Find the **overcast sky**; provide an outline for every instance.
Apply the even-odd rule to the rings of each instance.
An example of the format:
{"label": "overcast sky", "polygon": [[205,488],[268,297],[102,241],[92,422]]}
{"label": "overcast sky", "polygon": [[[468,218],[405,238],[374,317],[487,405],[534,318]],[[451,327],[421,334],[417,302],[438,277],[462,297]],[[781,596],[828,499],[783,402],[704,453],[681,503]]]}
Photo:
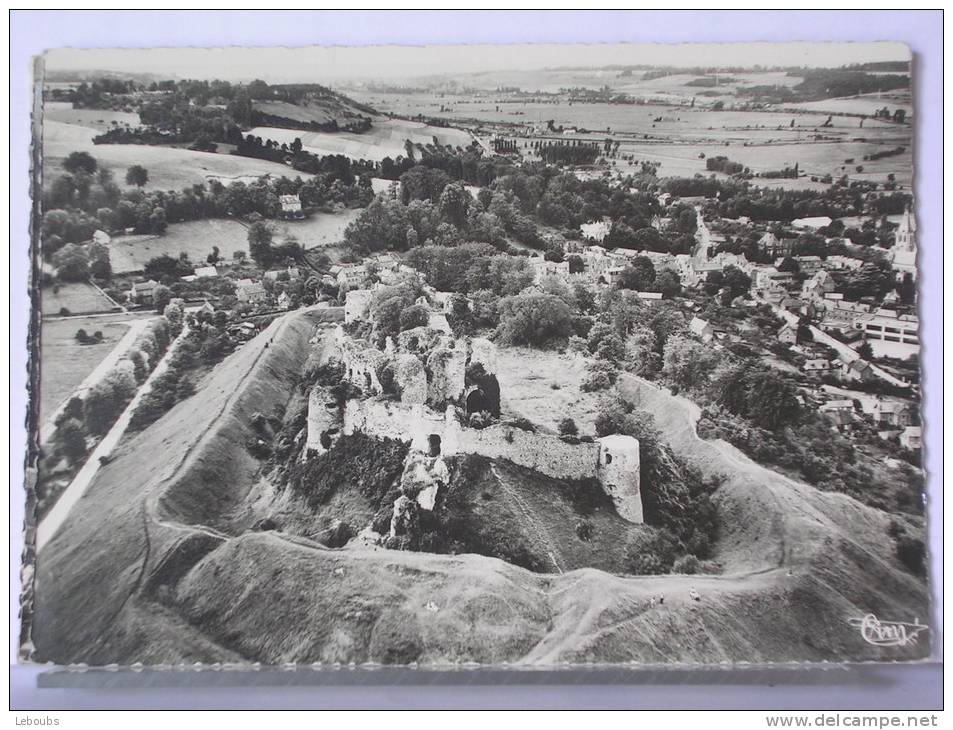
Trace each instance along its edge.
{"label": "overcast sky", "polygon": [[486,45],[257,48],[56,49],[46,53],[47,70],[102,70],[137,73],[143,72],[182,78],[217,78],[236,81],[260,78],[268,82],[335,81],[357,78],[397,79],[444,74],[459,74],[484,71],[521,70],[571,66],[590,67],[619,64],[677,66],[808,66],[833,67],[860,62],[909,60],[909,51],[903,43],[782,43],[665,45],[661,44],[521,45],[491,46]]}

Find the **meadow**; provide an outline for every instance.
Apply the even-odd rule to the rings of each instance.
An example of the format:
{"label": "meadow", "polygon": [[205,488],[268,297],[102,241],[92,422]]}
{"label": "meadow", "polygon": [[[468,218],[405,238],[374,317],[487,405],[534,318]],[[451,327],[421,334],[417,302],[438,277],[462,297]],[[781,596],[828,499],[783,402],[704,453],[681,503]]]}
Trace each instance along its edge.
{"label": "meadow", "polygon": [[[231,262],[236,251],[248,252],[247,225],[234,219],[206,219],[169,225],[165,235],[134,235],[114,237],[110,246],[110,256],[114,273],[122,274],[140,271],[149,260],[164,254],[177,258],[182,252],[186,252],[194,265],[206,265],[206,260],[214,245],[218,247],[220,255],[226,262]],[[360,209],[346,209],[332,213],[317,212],[310,217],[300,221],[268,221],[275,234],[275,241],[280,242],[293,235],[305,249],[329,246],[341,241],[345,227],[360,214]]]}
{"label": "meadow", "polygon": [[[116,182],[122,187],[129,188],[124,181],[127,168],[138,163],[149,171],[149,181],[144,187],[148,190],[178,190],[196,184],[203,184],[214,178],[226,184],[239,180],[245,181],[265,175],[310,178],[308,174],[298,172],[280,163],[226,154],[202,152],[167,146],[160,147],[128,144],[93,144],[92,138],[99,133],[93,127],[48,119],[43,122],[42,140],[43,144],[43,178],[46,185],[54,177],[63,173],[62,162],[72,151],[87,151],[103,166],[113,170]],[[90,110],[97,114],[109,114],[98,110]]]}
{"label": "meadow", "polygon": [[64,308],[72,314],[80,314],[113,311],[118,306],[91,284],[84,282],[75,283],[61,283],[55,286],[42,287],[41,292],[41,308],[43,316],[58,315]]}
{"label": "meadow", "polygon": [[146,235],[121,236],[113,238],[110,247],[110,257],[114,273],[120,274],[140,271],[150,259],[165,254],[177,258],[182,252],[186,252],[194,265],[205,265],[206,258],[212,251],[213,246],[218,246],[221,257],[230,261],[235,251],[247,251],[247,227],[234,219],[207,219],[170,225],[164,236]]}
{"label": "meadow", "polygon": [[471,136],[463,130],[429,126],[422,123],[402,120],[374,119],[372,130],[361,134],[346,132],[331,133],[309,132],[271,127],[257,127],[250,130],[250,134],[290,145],[296,137],[301,139],[304,150],[317,155],[341,154],[353,159],[382,160],[386,157],[406,156],[405,141],[409,138],[413,143],[432,144],[435,137],[440,144],[466,147],[473,141]]}
{"label": "meadow", "polygon": [[[41,422],[58,408],[109,353],[128,330],[128,324],[110,318],[92,317],[84,318],[73,317],[66,319],[44,320],[41,327],[40,410]],[[103,340],[100,344],[82,345],[75,340],[76,331],[83,328],[90,335],[97,331],[103,332]]]}

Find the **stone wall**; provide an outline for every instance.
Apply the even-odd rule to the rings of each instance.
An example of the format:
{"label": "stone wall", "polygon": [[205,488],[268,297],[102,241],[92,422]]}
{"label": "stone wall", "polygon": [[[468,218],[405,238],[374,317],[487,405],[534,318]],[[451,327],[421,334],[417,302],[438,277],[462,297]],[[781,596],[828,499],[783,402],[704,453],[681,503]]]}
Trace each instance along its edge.
{"label": "stone wall", "polygon": [[458,439],[458,449],[460,453],[470,453],[492,458],[504,459],[554,478],[579,479],[596,478],[599,458],[599,445],[595,443],[570,444],[553,435],[535,433],[504,425],[493,425],[483,429],[461,429]]}
{"label": "stone wall", "polygon": [[612,497],[619,515],[630,522],[639,523],[644,522],[640,486],[640,458],[639,441],[631,436],[621,435],[611,435],[598,439],[599,453],[598,476],[607,493]]}
{"label": "stone wall", "polygon": [[324,454],[339,434],[342,426],[340,410],[334,396],[328,388],[314,385],[309,396],[307,428],[306,450]]}
{"label": "stone wall", "polygon": [[442,414],[424,405],[377,399],[353,400],[347,402],[344,412],[343,433],[361,432],[377,438],[390,438],[409,442],[413,452],[431,453],[434,439],[438,439],[440,455],[473,454],[496,459],[505,459],[553,478],[562,479],[597,478],[612,498],[621,517],[637,524],[643,521],[640,488],[639,441],[629,436],[610,436],[593,443],[568,443],[554,435],[534,433],[498,423],[483,429],[469,429],[460,423],[451,405]]}

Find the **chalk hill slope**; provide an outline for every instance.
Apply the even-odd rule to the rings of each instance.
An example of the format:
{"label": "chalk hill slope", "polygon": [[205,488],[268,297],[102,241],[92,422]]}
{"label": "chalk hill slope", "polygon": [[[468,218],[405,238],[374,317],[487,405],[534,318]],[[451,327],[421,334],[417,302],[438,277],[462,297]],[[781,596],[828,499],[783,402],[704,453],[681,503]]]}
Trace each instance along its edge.
{"label": "chalk hill slope", "polygon": [[102,470],[65,525],[38,556],[33,641],[37,659],[57,662],[175,664],[186,662],[362,662],[438,664],[468,662],[550,665],[562,662],[763,662],[915,659],[929,655],[929,640],[908,647],[878,647],[865,642],[848,620],[871,612],[884,620],[908,621],[929,616],[926,585],[901,569],[886,533],[889,516],[839,494],[824,493],[755,465],[726,444],[697,439],[691,404],[632,378],[623,379],[624,395],[652,410],[672,447],[706,473],[726,477],[716,494],[721,525],[715,556],[724,564],[724,575],[624,577],[589,568],[542,575],[484,555],[442,555],[367,547],[331,548],[277,531],[232,534],[224,516],[241,503],[257,479],[261,464],[246,450],[254,414],[290,400],[316,322],[329,314],[304,310],[279,319],[216,369],[204,388],[126,444]]}

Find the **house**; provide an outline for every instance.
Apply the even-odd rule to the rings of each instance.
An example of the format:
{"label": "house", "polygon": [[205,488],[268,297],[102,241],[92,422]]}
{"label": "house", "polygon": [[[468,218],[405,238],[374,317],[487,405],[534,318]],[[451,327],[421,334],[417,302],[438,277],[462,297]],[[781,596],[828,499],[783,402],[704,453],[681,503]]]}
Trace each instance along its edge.
{"label": "house", "polygon": [[832,218],[825,216],[819,216],[815,217],[810,217],[795,219],[791,222],[793,228],[801,230],[817,230],[817,229],[830,226],[832,222]]}
{"label": "house", "polygon": [[108,246],[111,242],[111,238],[107,232],[97,229],[92,236],[92,242],[96,244]]}
{"label": "house", "polygon": [[277,298],[277,304],[279,308],[287,310],[291,307],[291,298],[288,293],[283,291]]}
{"label": "house", "polygon": [[639,299],[648,302],[660,300],[662,299],[662,292],[637,291],[636,294]]}
{"label": "house", "polygon": [[795,259],[797,262],[801,273],[807,276],[812,276],[816,273],[822,270],[823,262],[819,256],[796,256]]}
{"label": "house", "polygon": [[858,269],[863,265],[863,261],[860,259],[839,255],[835,255],[833,256],[829,256],[825,262],[828,268],[839,270],[854,270]]}
{"label": "house", "polygon": [[789,345],[793,345],[797,343],[797,328],[789,324],[785,324],[780,330],[777,335],[779,342]]}
{"label": "house", "polygon": [[820,406],[819,411],[826,414],[839,412],[852,414],[855,410],[853,401],[850,399],[833,399]]}
{"label": "house", "polygon": [[280,195],[279,200],[281,207],[282,213],[290,215],[300,215],[302,211],[302,206],[300,198],[298,195],[286,194],[288,195]]}
{"label": "house", "polygon": [[878,399],[865,403],[864,411],[870,415],[876,424],[883,426],[892,426],[905,427],[910,425],[912,418],[911,409],[901,401]]}
{"label": "house", "polygon": [[772,291],[779,291],[785,288],[794,281],[794,276],[793,272],[782,272],[773,267],[760,267],[755,274],[755,285],[757,289],[767,292]]}
{"label": "house", "polygon": [[196,314],[206,314],[210,315],[214,314],[216,310],[212,304],[206,299],[201,307],[196,310]]}
{"label": "house", "polygon": [[584,239],[601,242],[605,239],[609,232],[611,227],[611,222],[605,219],[600,221],[585,223],[579,226]]}
{"label": "house", "polygon": [[826,298],[827,294],[833,293],[836,288],[836,284],[833,278],[828,271],[822,269],[817,271],[807,280],[802,284],[802,292],[806,297],[817,298]]}
{"label": "house", "polygon": [[863,359],[857,358],[848,363],[842,364],[842,373],[845,378],[849,380],[861,382],[869,382],[875,378],[874,374],[869,363]]}
{"label": "house", "polygon": [[196,278],[214,278],[219,276],[218,272],[215,266],[207,266],[203,267],[195,267],[194,274]]}
{"label": "house", "polygon": [[360,286],[364,281],[367,276],[367,270],[365,265],[356,263],[352,264],[335,264],[330,269],[330,274],[334,278],[338,285],[350,288]]}
{"label": "house", "polygon": [[922,446],[922,430],[920,426],[907,426],[901,433],[899,437],[900,443],[903,448],[911,450],[919,450]]}
{"label": "house", "polygon": [[155,280],[148,280],[144,282],[137,282],[133,283],[129,292],[129,300],[136,303],[152,303],[155,290],[159,285]]}
{"label": "house", "polygon": [[287,280],[295,280],[300,278],[300,272],[298,268],[294,267],[288,267],[287,269],[281,270],[273,270],[265,272],[263,279],[264,278],[273,281],[277,281],[282,279],[284,274],[287,274]]}
{"label": "house", "polygon": [[775,257],[781,257],[790,255],[793,250],[793,246],[796,239],[779,237],[772,232],[768,231],[758,240],[758,246],[761,251]]}
{"label": "house", "polygon": [[557,276],[561,278],[565,278],[569,276],[569,261],[564,261],[559,263],[547,260],[543,257],[535,257],[528,260],[534,271],[534,281],[538,283],[548,276]]}
{"label": "house", "polygon": [[830,360],[825,358],[819,358],[817,359],[810,359],[806,360],[803,366],[803,370],[808,373],[826,372],[832,370],[832,364]]}
{"label": "house", "polygon": [[709,322],[699,317],[695,316],[691,321],[689,327],[690,332],[707,344],[709,342],[714,338],[714,329]]}
{"label": "house", "polygon": [[254,282],[249,279],[242,279],[236,282],[236,297],[240,302],[253,303],[257,303],[263,301],[267,298],[267,293],[260,282]]}

